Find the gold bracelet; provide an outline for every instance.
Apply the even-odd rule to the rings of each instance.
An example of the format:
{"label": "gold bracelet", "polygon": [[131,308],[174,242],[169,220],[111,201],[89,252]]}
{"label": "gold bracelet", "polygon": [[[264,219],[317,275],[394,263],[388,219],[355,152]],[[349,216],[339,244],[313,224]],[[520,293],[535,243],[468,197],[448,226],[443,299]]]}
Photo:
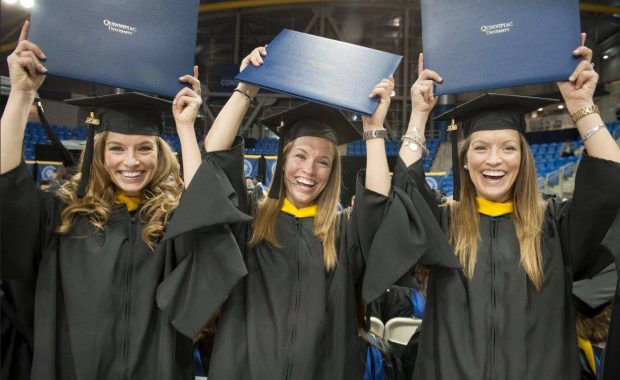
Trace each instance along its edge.
{"label": "gold bracelet", "polygon": [[599,109],[597,105],[593,104],[593,105],[583,108],[573,113],[572,114],[571,116],[575,124],[579,120],[588,115],[594,113],[599,113]]}

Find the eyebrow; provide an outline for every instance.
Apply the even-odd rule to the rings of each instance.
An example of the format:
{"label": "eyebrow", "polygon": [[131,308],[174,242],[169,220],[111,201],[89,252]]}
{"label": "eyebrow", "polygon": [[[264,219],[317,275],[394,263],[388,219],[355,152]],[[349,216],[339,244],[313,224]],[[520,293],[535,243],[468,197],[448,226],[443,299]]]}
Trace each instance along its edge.
{"label": "eyebrow", "polygon": [[[510,139],[512,140],[506,140],[501,142],[500,145],[508,143],[512,143],[519,144],[519,141]],[[488,142],[484,140],[478,139],[479,140],[475,140],[470,144],[474,145],[472,144],[478,143],[489,144]]]}
{"label": "eyebrow", "polygon": [[[298,150],[307,155],[309,153],[306,150],[300,147],[297,147],[294,149]],[[319,159],[324,158],[329,159],[327,160],[333,161],[333,159],[332,157],[328,155],[323,155],[325,156],[320,156],[318,157]]]}
{"label": "eyebrow", "polygon": [[[140,146],[148,144],[149,145],[153,146],[155,145],[153,141],[149,140],[144,140],[135,144],[135,145]],[[111,145],[119,145],[124,146],[127,145],[119,141],[111,140],[106,142],[106,146]]]}

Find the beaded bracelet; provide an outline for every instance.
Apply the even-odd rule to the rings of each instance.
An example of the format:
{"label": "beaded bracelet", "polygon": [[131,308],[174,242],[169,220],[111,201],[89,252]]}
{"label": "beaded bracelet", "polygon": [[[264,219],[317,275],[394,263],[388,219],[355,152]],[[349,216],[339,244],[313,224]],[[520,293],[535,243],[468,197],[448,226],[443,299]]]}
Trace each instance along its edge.
{"label": "beaded bracelet", "polygon": [[234,90],[234,92],[238,92],[245,96],[247,99],[249,103],[248,103],[249,105],[253,104],[253,100],[254,100],[249,94],[242,90],[237,88],[237,89]]}

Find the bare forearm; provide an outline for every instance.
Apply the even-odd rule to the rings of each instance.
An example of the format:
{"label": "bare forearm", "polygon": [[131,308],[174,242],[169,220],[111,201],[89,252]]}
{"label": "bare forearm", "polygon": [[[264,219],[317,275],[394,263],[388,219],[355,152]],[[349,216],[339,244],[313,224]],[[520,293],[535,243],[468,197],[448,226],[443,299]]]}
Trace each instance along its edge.
{"label": "bare forearm", "polygon": [[[603,126],[583,143],[589,155],[595,157],[613,161],[620,163],[620,149],[606,127],[602,119],[598,113],[594,113],[587,115],[577,121],[576,126],[581,136],[583,136],[589,131],[598,126]],[[573,113],[583,108],[591,104],[582,105],[568,106],[569,112]]]}
{"label": "bare forearm", "polygon": [[181,146],[181,150],[183,166],[183,176],[185,188],[189,187],[191,181],[201,163],[201,156],[194,129],[192,124],[187,126],[177,126],[177,130]]}
{"label": "bare forearm", "polygon": [[366,141],[366,148],[367,152],[365,185],[367,189],[386,196],[389,194],[390,186],[389,170],[385,148],[385,140],[378,138],[374,139],[370,139]]}
{"label": "bare forearm", "polygon": [[11,91],[0,124],[1,135],[0,138],[1,144],[0,169],[0,173],[5,173],[13,169],[18,166],[22,158],[22,148],[25,129],[30,109],[35,97],[35,93],[27,91]]}
{"label": "bare forearm", "polygon": [[[399,151],[399,156],[405,164],[406,166],[410,166],[422,158],[422,149],[420,148],[414,151],[403,145],[402,145]],[[407,132],[412,132],[412,130],[415,126],[423,138],[425,132],[425,128],[429,115],[425,113],[420,114],[412,113],[409,124]]]}
{"label": "bare forearm", "polygon": [[[205,149],[207,152],[223,150],[230,148],[233,142],[242,121],[249,107],[249,100],[245,95],[237,91],[235,91],[218,115],[205,139]],[[243,91],[253,98],[258,93],[258,88],[244,84],[240,84],[237,88]]]}

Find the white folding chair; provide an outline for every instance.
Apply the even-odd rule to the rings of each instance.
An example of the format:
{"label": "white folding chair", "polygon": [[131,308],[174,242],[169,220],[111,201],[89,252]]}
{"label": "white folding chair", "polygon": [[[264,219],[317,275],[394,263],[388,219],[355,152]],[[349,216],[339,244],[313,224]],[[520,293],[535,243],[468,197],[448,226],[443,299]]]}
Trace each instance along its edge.
{"label": "white folding chair", "polygon": [[385,326],[384,339],[402,345],[407,345],[411,337],[422,323],[422,319],[412,318],[397,317],[389,320]]}
{"label": "white folding chair", "polygon": [[383,323],[380,319],[371,316],[370,319],[370,331],[376,336],[383,338],[384,332],[384,327]]}

